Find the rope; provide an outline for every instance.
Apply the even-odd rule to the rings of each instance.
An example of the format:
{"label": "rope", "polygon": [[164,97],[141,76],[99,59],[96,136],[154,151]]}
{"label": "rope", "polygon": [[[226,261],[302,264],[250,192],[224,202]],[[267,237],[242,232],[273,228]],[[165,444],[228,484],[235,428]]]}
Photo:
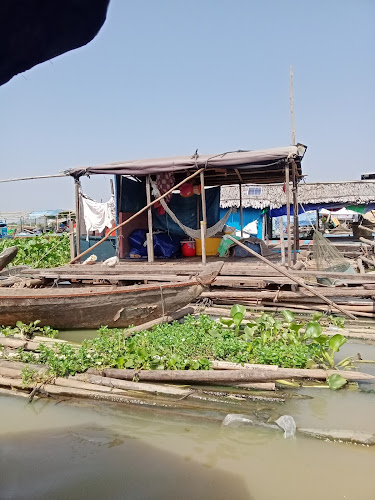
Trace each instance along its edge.
{"label": "rope", "polygon": [[[165,211],[171,218],[186,234],[192,238],[196,239],[200,239],[201,233],[200,229],[193,229],[185,225],[179,220],[174,212],[170,208],[167,204],[164,199],[161,199],[160,202]],[[232,212],[232,208],[230,208],[226,214],[214,225],[206,229],[206,237],[208,238],[212,237],[223,229],[228,219]],[[155,198],[160,196],[160,193],[155,183],[151,181],[152,186],[153,194]]]}

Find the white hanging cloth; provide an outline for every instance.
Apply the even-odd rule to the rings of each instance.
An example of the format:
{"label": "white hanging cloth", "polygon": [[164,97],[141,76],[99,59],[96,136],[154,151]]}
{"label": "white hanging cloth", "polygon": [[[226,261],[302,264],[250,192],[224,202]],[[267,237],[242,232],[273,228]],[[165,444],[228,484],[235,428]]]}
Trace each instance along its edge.
{"label": "white hanging cloth", "polygon": [[113,195],[108,202],[97,202],[81,193],[81,204],[83,211],[83,215],[87,237],[87,241],[89,238],[89,231],[95,231],[102,232],[107,226],[110,230],[115,222],[115,204]]}

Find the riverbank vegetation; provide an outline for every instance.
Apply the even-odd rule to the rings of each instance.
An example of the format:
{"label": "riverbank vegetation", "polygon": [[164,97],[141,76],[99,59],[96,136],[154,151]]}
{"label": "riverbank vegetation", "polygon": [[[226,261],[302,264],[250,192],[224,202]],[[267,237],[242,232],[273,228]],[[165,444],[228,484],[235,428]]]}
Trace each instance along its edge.
{"label": "riverbank vegetation", "polygon": [[69,262],[70,258],[69,236],[65,234],[55,235],[43,234],[29,237],[10,239],[0,239],[0,253],[7,248],[14,246],[18,246],[18,252],[10,266],[21,265],[29,266],[33,268],[47,268],[60,266]]}
{"label": "riverbank vegetation", "polygon": [[[126,339],[126,330],[103,327],[98,331],[98,336],[79,345],[49,342],[41,343],[38,352],[31,352],[20,347],[12,357],[24,362],[46,364],[53,376],[66,376],[84,372],[89,369],[120,368],[151,370],[203,370],[210,369],[214,360],[226,361],[243,364],[247,363],[256,364],[276,365],[283,368],[335,368],[334,355],[346,341],[345,337],[339,333],[331,337],[322,334],[321,317],[315,316],[305,324],[296,322],[293,314],[288,311],[283,311],[284,321],[278,320],[270,314],[263,314],[251,322],[244,324],[245,307],[241,306],[232,306],[231,319],[223,319],[216,321],[203,314],[199,316],[187,316],[183,322],[166,323],[155,327],[150,331],[142,331]],[[31,338],[33,334],[53,336],[57,333],[48,327],[43,329],[36,323],[25,325],[18,323],[15,329],[2,329],[4,334],[20,333],[26,338]],[[351,358],[339,362],[340,367],[352,367]]]}

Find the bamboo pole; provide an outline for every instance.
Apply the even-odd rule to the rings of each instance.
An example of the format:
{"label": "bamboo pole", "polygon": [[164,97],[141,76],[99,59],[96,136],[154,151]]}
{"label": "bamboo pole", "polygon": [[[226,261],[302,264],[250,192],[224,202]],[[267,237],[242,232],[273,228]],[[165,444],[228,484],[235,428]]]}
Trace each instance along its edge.
{"label": "bamboo pole", "polygon": [[367,244],[371,246],[375,246],[375,241],[366,239],[367,238],[361,237],[358,239],[362,242]]}
{"label": "bamboo pole", "polygon": [[316,379],[325,379],[333,374],[341,373],[347,380],[374,381],[375,376],[360,372],[340,371],[336,370],[314,369],[303,369],[281,368],[274,369],[252,368],[243,368],[240,364],[236,369],[204,370],[141,370],[109,368],[104,370],[104,376],[126,380],[130,380],[137,379],[141,381],[150,381],[180,383],[207,384],[225,384],[227,385],[239,382],[259,382],[274,381],[280,379],[309,378]]}
{"label": "bamboo pole", "polygon": [[288,267],[291,267],[291,245],[290,222],[290,201],[289,178],[289,164],[287,164],[285,168],[285,190],[286,200],[287,222],[287,246],[288,250],[287,257],[287,263]]}
{"label": "bamboo pole", "polygon": [[292,137],[292,145],[296,145],[295,130],[294,109],[293,86],[293,69],[291,65],[290,68],[290,103],[291,117]]}
{"label": "bamboo pole", "polygon": [[[317,311],[330,314],[333,311],[328,306],[322,305],[311,305],[310,307],[302,305],[296,304],[291,307],[286,307],[292,312],[297,313],[305,316],[310,315]],[[280,311],[286,308],[281,305],[283,304],[278,304],[272,303],[272,306],[268,306],[258,305],[255,303],[247,301],[242,302],[251,308],[253,312],[264,311],[269,311],[276,312]],[[375,314],[366,312],[359,311],[355,311],[356,316],[374,319],[375,318]],[[223,299],[218,299],[215,303],[223,305],[234,304],[238,303],[238,300],[231,299],[227,300]]]}
{"label": "bamboo pole", "polygon": [[358,258],[360,259],[367,264],[371,266],[375,266],[375,260],[371,259],[368,258],[362,255]]}
{"label": "bamboo pole", "polygon": [[200,222],[201,228],[201,242],[202,260],[202,264],[205,265],[206,265],[206,244],[205,240],[206,232],[206,223],[203,221]]}
{"label": "bamboo pole", "polygon": [[148,330],[160,324],[172,322],[180,319],[189,314],[194,314],[194,307],[187,307],[179,310],[168,316],[163,316],[154,320],[142,324],[128,329],[124,333],[124,337],[126,338],[131,336],[135,333],[145,330]]}
{"label": "bamboo pole", "polygon": [[240,212],[240,222],[241,234],[241,238],[243,238],[243,213],[242,196],[242,184],[239,184],[239,194]]}
{"label": "bamboo pole", "polygon": [[[361,229],[369,233],[369,234],[373,234],[375,232],[375,228],[373,229],[367,227],[362,225],[360,225],[359,224],[358,229]],[[371,240],[366,240],[369,241]],[[372,243],[372,240],[371,241]]]}
{"label": "bamboo pole", "polygon": [[294,276],[284,269],[268,260],[234,238],[230,235],[226,236],[235,243],[243,248],[249,253],[266,263],[271,267],[278,271],[282,274],[290,279],[313,294],[319,297],[327,303],[336,309],[348,316],[352,319],[356,319],[354,315],[347,311],[342,307],[338,305],[310,286],[305,284],[302,280]]}
{"label": "bamboo pole", "polygon": [[73,260],[76,254],[75,252],[74,237],[73,223],[71,219],[69,219],[69,237],[70,255],[70,259]]}
{"label": "bamboo pole", "polygon": [[102,243],[109,238],[111,234],[118,230],[121,226],[122,227],[127,224],[149,208],[172,192],[177,189],[183,184],[196,176],[201,173],[205,169],[199,169],[185,179],[180,182],[165,193],[144,207],[125,221],[110,230],[101,240],[85,251],[80,254],[74,259],[69,262],[72,264],[91,251]]}
{"label": "bamboo pole", "polygon": [[[148,222],[147,245],[147,250],[148,262],[152,263],[154,260],[153,236],[152,211],[151,205],[148,209]],[[146,175],[146,201],[149,206],[151,202],[151,184],[150,175]]]}
{"label": "bamboo pole", "polygon": [[[72,260],[78,260],[80,257],[81,252],[80,241],[80,233],[81,235],[80,226],[80,182],[77,178],[74,180],[75,184],[75,196],[76,218],[76,250],[77,256]],[[86,251],[87,253],[90,249]]]}
{"label": "bamboo pole", "polygon": [[206,240],[207,224],[206,203],[205,192],[204,173],[204,169],[201,169],[200,174],[201,191],[202,213],[202,217],[203,221],[201,221],[201,237],[202,257],[202,264],[206,265]]}
{"label": "bamboo pole", "polygon": [[375,380],[375,376],[361,372],[338,370],[313,369],[289,368],[283,368],[276,365],[267,366],[267,368],[257,365],[243,364],[221,361],[214,361],[213,366],[214,370],[222,371],[226,370],[231,371],[239,370],[240,371],[254,371],[263,370],[272,372],[274,379],[293,378],[302,378],[325,379],[333,374],[341,373],[346,380]]}
{"label": "bamboo pole", "polygon": [[285,266],[285,246],[284,233],[283,218],[281,215],[279,218],[279,226],[280,238],[281,258],[281,265]]}
{"label": "bamboo pole", "polygon": [[298,204],[298,189],[297,174],[297,170],[295,162],[292,162],[292,168],[293,190],[293,219],[294,223],[293,226],[294,230],[294,234],[293,251],[294,251],[293,258],[293,263],[296,264],[297,260],[297,250],[299,250],[299,227]]}
{"label": "bamboo pole", "polygon": [[51,175],[47,175],[28,177],[18,178],[4,179],[0,180],[0,183],[14,182],[21,181],[34,180],[43,179],[54,178],[63,177],[67,177],[70,175],[68,174],[55,174]]}
{"label": "bamboo pole", "polygon": [[361,258],[357,258],[356,262],[359,270],[360,274],[365,274],[365,271]]}

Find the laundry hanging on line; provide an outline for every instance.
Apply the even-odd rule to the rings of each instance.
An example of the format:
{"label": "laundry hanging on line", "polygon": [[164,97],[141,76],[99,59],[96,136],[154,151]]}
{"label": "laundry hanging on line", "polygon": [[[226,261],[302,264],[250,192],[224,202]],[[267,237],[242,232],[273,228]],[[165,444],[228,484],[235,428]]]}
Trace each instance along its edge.
{"label": "laundry hanging on line", "polygon": [[113,195],[109,201],[103,203],[95,201],[83,194],[81,194],[81,202],[83,210],[83,217],[85,225],[88,242],[90,231],[95,231],[102,232],[106,227],[110,229],[112,228],[115,222],[115,203]]}

